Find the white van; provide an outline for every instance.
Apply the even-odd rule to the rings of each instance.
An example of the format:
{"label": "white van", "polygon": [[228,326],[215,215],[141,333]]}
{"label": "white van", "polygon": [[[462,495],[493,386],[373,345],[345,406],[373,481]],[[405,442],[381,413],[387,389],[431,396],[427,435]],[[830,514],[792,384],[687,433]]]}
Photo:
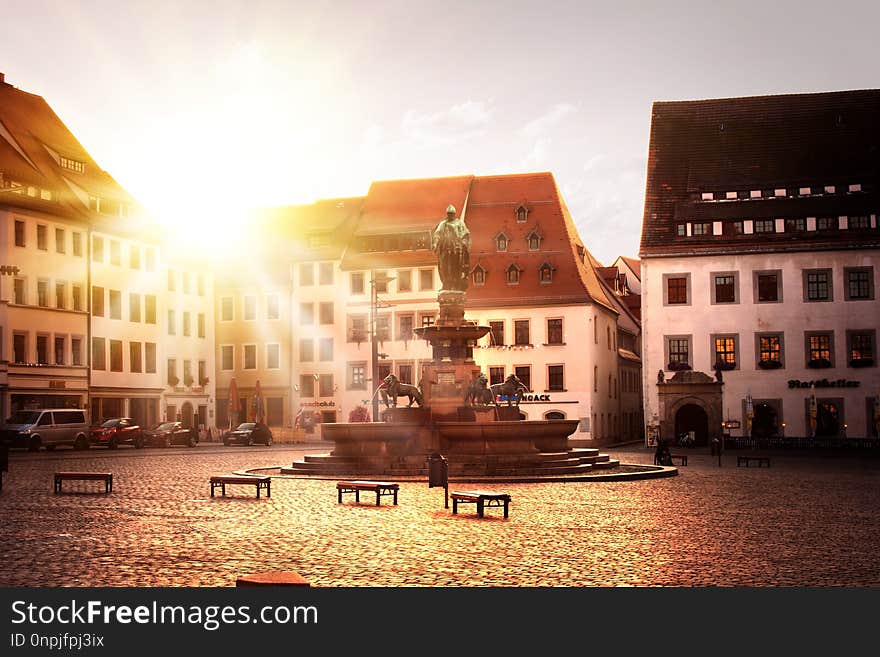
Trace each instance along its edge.
{"label": "white van", "polygon": [[78,449],[87,449],[89,445],[89,426],[86,419],[86,412],[82,409],[41,409],[15,411],[6,421],[0,433],[0,440],[12,447],[27,447],[29,451],[37,451],[43,445],[48,451],[59,445],[68,445]]}

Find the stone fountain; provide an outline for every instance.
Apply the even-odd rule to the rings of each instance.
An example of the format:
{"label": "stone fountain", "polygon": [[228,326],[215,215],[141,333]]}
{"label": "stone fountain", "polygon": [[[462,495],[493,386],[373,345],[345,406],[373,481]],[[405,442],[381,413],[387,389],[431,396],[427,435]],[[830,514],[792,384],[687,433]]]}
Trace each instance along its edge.
{"label": "stone fountain", "polygon": [[493,393],[490,403],[467,394],[482,373],[473,358],[473,348],[491,329],[463,318],[470,269],[469,260],[470,234],[464,223],[450,204],[446,216],[433,232],[432,247],[437,254],[443,288],[438,295],[439,317],[435,325],[413,329],[415,334],[431,343],[433,359],[424,369],[420,388],[422,403],[418,406],[397,406],[397,385],[394,379],[386,380],[386,396],[389,402],[380,422],[362,423],[327,423],[322,425],[323,438],[334,442],[331,454],[306,456],[304,460],[282,469],[282,474],[416,476],[425,474],[427,455],[438,453],[448,458],[451,478],[505,477],[518,478],[586,475],[593,469],[617,467],[618,462],[595,450],[569,448],[568,438],[577,428],[579,420],[521,420],[517,401],[510,396],[500,402]]}

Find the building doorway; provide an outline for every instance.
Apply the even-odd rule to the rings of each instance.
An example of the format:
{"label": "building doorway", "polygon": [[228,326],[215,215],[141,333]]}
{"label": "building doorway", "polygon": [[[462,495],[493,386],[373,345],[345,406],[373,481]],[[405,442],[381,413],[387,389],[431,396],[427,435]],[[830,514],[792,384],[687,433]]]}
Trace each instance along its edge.
{"label": "building doorway", "polygon": [[195,425],[193,423],[194,415],[194,411],[193,407],[191,403],[187,401],[182,405],[181,410],[181,421],[184,427],[191,428]]}
{"label": "building doorway", "polygon": [[695,404],[686,404],[677,411],[675,417],[675,432],[674,439],[677,444],[681,436],[686,434],[694,439],[692,445],[696,446],[708,444],[708,434],[709,428],[707,412],[701,407]]}
{"label": "building doorway", "polygon": [[826,400],[820,400],[817,405],[816,432],[816,436],[835,437],[839,434],[840,428],[840,412],[839,407],[836,403]]}
{"label": "building doorway", "polygon": [[775,436],[779,434],[778,414],[775,408],[771,405],[765,402],[755,403],[753,410],[753,414],[751,435],[756,438],[765,438]]}

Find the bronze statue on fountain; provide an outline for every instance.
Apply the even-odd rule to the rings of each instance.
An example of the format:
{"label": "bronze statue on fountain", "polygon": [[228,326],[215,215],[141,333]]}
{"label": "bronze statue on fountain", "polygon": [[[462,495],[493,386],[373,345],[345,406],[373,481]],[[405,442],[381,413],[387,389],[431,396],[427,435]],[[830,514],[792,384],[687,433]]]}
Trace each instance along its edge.
{"label": "bronze statue on fountain", "polygon": [[403,396],[409,397],[409,402],[408,407],[411,407],[414,402],[420,407],[424,407],[424,401],[423,396],[419,388],[410,384],[400,382],[397,376],[393,374],[389,374],[383,381],[383,387],[379,389],[381,396],[386,408],[392,407],[397,407],[397,398]]}

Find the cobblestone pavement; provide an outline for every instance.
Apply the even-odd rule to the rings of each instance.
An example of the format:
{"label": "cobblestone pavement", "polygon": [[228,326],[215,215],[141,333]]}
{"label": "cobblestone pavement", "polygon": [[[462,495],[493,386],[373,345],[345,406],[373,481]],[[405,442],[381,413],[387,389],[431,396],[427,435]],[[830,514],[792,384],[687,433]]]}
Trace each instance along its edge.
{"label": "cobblestone pavement", "polygon": [[[303,456],[303,446],[229,447],[202,445],[194,448],[38,453],[12,452],[0,499],[0,586],[234,586],[237,574],[268,570],[295,570],[316,586],[733,586],[880,586],[880,561],[876,554],[880,514],[880,459],[830,458],[774,455],[772,468],[736,468],[735,453],[726,454],[722,469],[715,458],[695,450],[678,477],[645,481],[478,485],[512,494],[510,519],[492,508],[481,521],[470,504],[453,517],[443,506],[443,491],[421,482],[402,482],[398,507],[384,497],[379,508],[364,495],[359,506],[349,496],[339,505],[333,480],[274,479],[271,498],[256,500],[254,487],[230,487],[226,497],[211,498],[208,476],[244,468],[278,465]],[[98,482],[65,482],[65,494],[52,494],[52,472],[62,470],[112,470],[115,490],[109,495],[90,492],[104,489]],[[649,463],[653,455],[645,449],[609,449],[622,462]]]}

